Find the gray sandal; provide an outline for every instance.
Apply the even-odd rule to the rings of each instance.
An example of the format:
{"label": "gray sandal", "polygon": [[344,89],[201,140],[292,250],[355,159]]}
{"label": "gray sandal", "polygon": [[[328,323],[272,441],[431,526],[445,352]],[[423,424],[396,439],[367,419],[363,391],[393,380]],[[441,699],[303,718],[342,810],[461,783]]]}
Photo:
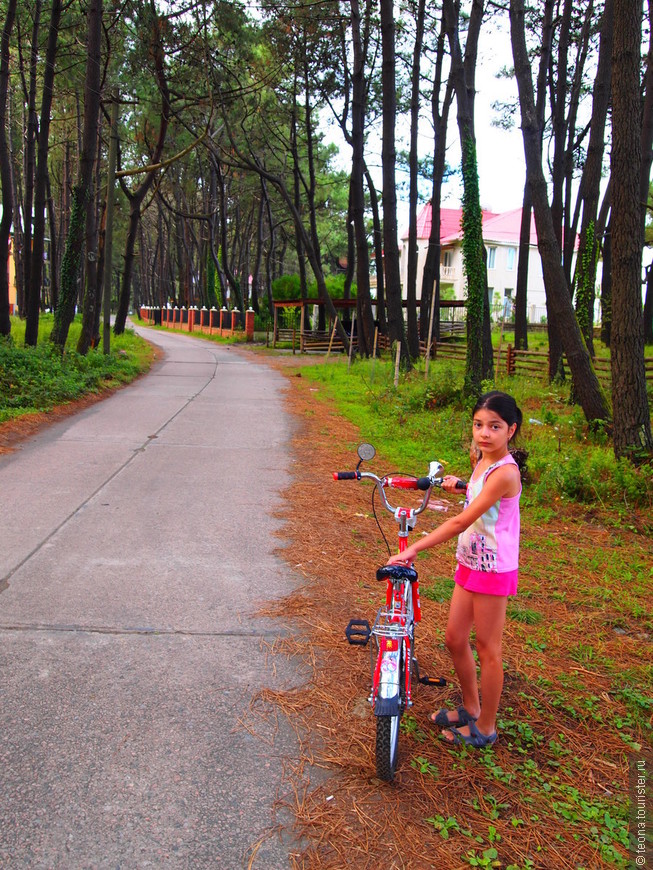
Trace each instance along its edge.
{"label": "gray sandal", "polygon": [[447,728],[453,726],[463,726],[475,721],[476,717],[472,716],[461,704],[455,711],[458,717],[455,721],[448,719],[448,713],[451,712],[447,708],[443,708],[434,716],[432,713],[429,717],[430,723],[436,726]]}
{"label": "gray sandal", "polygon": [[456,745],[463,744],[477,748],[482,748],[492,745],[496,740],[498,736],[496,730],[489,735],[480,732],[475,722],[473,720],[469,725],[470,735],[465,735],[461,734],[456,726],[449,726],[448,729],[453,735],[453,740],[449,740],[447,737],[443,736],[442,740],[451,745]]}

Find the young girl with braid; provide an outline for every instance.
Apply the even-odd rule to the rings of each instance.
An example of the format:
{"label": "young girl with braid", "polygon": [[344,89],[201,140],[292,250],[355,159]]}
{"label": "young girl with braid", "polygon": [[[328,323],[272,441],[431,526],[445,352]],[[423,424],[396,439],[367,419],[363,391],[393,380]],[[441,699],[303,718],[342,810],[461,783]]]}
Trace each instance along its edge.
{"label": "young girl with braid", "polygon": [[[442,728],[442,738],[453,745],[463,743],[478,748],[493,744],[497,737],[496,718],[503,685],[502,638],[508,597],[517,594],[520,521],[519,502],[521,491],[520,469],[510,450],[510,444],[520,430],[522,414],[512,397],[498,390],[482,395],[473,410],[473,439],[478,458],[466,490],[465,506],[460,514],[449,519],[433,531],[390,559],[388,564],[413,562],[418,552],[445,542],[458,535],[457,567],[445,638],[462,691],[462,705],[455,710],[443,709],[429,716],[431,723]],[[480,695],[477,681],[476,664],[470,643],[470,636],[473,626],[476,632],[475,644],[480,664]],[[455,492],[458,477],[445,476],[442,487],[449,492]]]}

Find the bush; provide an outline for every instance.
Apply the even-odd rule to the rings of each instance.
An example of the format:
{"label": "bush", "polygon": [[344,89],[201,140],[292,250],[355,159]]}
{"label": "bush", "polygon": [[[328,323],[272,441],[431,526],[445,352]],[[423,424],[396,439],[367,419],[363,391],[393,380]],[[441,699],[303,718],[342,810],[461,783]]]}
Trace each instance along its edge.
{"label": "bush", "polygon": [[[299,275],[286,275],[272,281],[272,293],[274,301],[289,301],[301,299],[301,284]],[[331,276],[325,276],[326,287],[330,297],[335,300],[344,298],[344,290],[345,274],[340,274]],[[313,299],[318,298],[317,282],[313,280],[307,285],[307,297]],[[356,298],[356,285],[352,284],[350,295],[351,299]]]}

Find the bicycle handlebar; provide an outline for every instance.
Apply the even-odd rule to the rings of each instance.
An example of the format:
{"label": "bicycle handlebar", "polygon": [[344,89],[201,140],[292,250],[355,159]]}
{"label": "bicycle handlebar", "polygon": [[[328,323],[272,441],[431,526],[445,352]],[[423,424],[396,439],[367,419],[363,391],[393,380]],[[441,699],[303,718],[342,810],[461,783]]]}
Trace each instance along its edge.
{"label": "bicycle handlebar", "polygon": [[[375,483],[385,507],[389,512],[394,513],[396,509],[389,503],[384,490],[386,487],[410,490],[419,490],[425,492],[421,506],[413,511],[415,515],[424,511],[428,503],[431,490],[434,486],[442,486],[443,478],[432,475],[419,478],[412,478],[393,476],[381,478],[370,472],[362,472],[358,470],[346,472],[333,472],[333,480],[353,480],[370,479]],[[459,479],[456,484],[456,489],[466,489],[467,483]],[[431,463],[431,469],[437,468],[439,470],[443,467],[437,463]]]}

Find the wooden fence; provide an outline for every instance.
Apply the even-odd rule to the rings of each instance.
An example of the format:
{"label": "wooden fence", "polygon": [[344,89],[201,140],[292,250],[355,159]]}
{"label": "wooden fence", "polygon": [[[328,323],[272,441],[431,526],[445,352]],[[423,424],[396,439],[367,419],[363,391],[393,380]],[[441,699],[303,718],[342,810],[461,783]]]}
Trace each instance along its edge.
{"label": "wooden fence", "polygon": [[[505,350],[505,367],[507,375],[524,374],[530,374],[546,379],[549,372],[549,351],[518,350],[509,345]],[[599,380],[605,383],[609,383],[611,379],[611,367],[610,358],[594,358],[593,364]],[[645,375],[647,381],[653,382],[653,357],[645,357]],[[563,363],[567,365],[566,358],[563,357]]]}

